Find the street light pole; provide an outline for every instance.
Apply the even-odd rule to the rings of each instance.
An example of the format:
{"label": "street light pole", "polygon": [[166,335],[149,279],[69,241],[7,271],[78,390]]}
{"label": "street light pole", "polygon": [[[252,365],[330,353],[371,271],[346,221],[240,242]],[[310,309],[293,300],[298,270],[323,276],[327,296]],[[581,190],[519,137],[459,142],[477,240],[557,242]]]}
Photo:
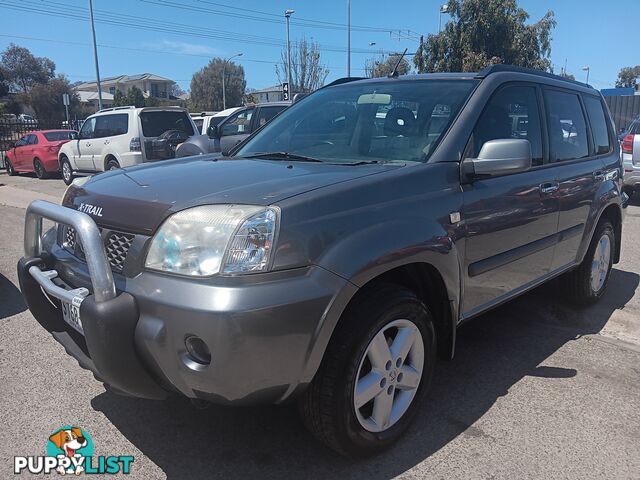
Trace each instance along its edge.
{"label": "street light pole", "polygon": [[226,66],[230,60],[236,57],[242,56],[243,54],[244,53],[239,53],[232,56],[225,60],[223,64],[222,80],[222,84],[223,106],[223,110],[227,109],[226,108],[226,95],[225,86],[226,70]]}
{"label": "street light pole", "polygon": [[351,1],[347,0],[347,38],[347,77],[350,77],[350,69],[351,61],[350,57],[351,51],[350,53],[350,48],[351,40],[350,42],[351,26]]}
{"label": "street light pole", "polygon": [[290,98],[292,98],[293,90],[291,83],[291,59],[290,36],[290,32],[289,21],[290,17],[295,11],[291,9],[287,9],[285,12],[286,23],[287,37],[287,81],[289,93]]}
{"label": "street light pole", "polygon": [[589,83],[589,79],[590,67],[588,66],[584,66],[582,69],[582,70],[587,72],[586,81],[587,85]]}
{"label": "street light pole", "polygon": [[98,94],[99,110],[102,110],[103,106],[102,101],[102,93],[100,79],[98,59],[95,29],[93,11],[93,7],[92,0],[89,0],[89,6],[91,29],[92,29],[93,45],[96,74],[97,86]]}
{"label": "street light pole", "polygon": [[439,11],[439,18],[438,33],[442,32],[441,31],[441,24],[442,14],[448,12],[448,4],[444,4],[440,6]]}

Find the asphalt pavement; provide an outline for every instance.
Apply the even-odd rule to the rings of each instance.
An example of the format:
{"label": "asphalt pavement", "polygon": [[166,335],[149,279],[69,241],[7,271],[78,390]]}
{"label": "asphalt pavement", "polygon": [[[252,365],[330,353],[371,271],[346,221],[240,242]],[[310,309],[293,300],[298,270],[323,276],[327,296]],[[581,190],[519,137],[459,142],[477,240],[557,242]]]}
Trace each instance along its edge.
{"label": "asphalt pavement", "polygon": [[432,387],[411,430],[394,448],[376,457],[359,461],[344,459],[319,444],[305,431],[292,406],[239,408],[212,407],[202,410],[179,398],[158,402],[126,398],[107,391],[37,324],[24,305],[17,284],[15,265],[22,253],[24,208],[33,198],[60,199],[66,187],[60,179],[40,180],[30,176],[11,177],[0,173],[0,393],[0,478],[11,478],[14,455],[43,455],[49,434],[64,425],[79,425],[91,434],[97,455],[134,455],[130,478],[233,478],[378,479],[399,478],[460,479],[569,478],[640,479],[640,317],[640,197],[627,209],[621,263],[615,266],[606,295],[597,306],[578,310],[564,302],[556,281],[545,285],[461,327],[454,361],[438,363]]}

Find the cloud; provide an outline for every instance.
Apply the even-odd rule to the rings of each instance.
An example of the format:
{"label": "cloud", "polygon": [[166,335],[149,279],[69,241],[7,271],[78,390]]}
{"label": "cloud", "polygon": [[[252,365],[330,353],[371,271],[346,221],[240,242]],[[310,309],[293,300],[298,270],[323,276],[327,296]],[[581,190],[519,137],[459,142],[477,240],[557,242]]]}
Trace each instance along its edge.
{"label": "cloud", "polygon": [[195,55],[212,56],[220,54],[219,50],[208,45],[168,40],[164,39],[159,43],[149,44],[150,47],[160,50],[169,50],[176,53],[190,55]]}

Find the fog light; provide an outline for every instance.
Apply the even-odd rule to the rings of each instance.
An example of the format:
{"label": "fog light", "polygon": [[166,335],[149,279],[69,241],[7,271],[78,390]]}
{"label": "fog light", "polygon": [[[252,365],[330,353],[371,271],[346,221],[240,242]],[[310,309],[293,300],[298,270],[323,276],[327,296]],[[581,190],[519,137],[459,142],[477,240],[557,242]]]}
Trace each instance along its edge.
{"label": "fog light", "polygon": [[209,349],[204,341],[200,337],[194,336],[190,336],[185,339],[185,346],[188,353],[192,360],[202,365],[209,365],[211,361],[211,354]]}

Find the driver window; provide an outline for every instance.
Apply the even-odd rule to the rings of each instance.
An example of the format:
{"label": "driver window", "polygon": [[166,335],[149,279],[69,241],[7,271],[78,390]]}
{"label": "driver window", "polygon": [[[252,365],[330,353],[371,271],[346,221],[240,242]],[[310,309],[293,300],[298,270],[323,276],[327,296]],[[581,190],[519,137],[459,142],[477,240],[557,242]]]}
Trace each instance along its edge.
{"label": "driver window", "polygon": [[250,133],[250,126],[253,113],[253,108],[248,110],[245,110],[238,113],[223,124],[221,131],[221,136],[226,136]]}
{"label": "driver window", "polygon": [[88,139],[93,138],[94,131],[95,127],[96,119],[97,118],[93,117],[88,119],[83,123],[79,136],[79,138],[84,139]]}
{"label": "driver window", "polygon": [[509,86],[497,92],[491,99],[485,108],[474,130],[471,157],[476,158],[485,142],[498,139],[525,139],[530,141],[532,156],[532,166],[543,165],[543,155],[541,127],[537,97],[535,88],[530,86]]}

